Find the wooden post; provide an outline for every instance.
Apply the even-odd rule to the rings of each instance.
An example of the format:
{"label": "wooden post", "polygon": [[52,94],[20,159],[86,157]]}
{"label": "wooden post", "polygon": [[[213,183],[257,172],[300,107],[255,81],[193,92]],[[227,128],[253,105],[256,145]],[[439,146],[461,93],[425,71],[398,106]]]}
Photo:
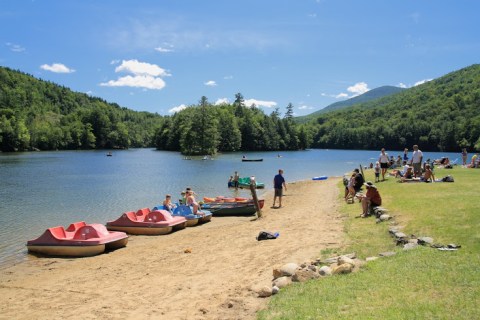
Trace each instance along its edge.
{"label": "wooden post", "polygon": [[256,191],[256,184],[255,179],[256,178],[252,177],[250,179],[250,189],[255,207],[258,219],[259,218],[261,218],[262,214],[258,201],[258,199]]}
{"label": "wooden post", "polygon": [[362,164],[359,164],[361,173],[365,181],[365,176],[363,170]]}

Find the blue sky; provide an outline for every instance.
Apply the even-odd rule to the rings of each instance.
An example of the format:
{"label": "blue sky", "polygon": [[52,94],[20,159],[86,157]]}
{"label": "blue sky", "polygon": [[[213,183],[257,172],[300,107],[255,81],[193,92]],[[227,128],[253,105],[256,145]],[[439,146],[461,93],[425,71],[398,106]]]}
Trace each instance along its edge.
{"label": "blue sky", "polygon": [[277,106],[282,114],[289,102],[293,104],[295,115],[309,114],[336,102],[384,85],[410,87],[479,62],[480,52],[480,2],[473,0],[401,0],[246,0],[242,1],[160,0],[95,0],[0,0],[0,64],[106,100],[134,110],[154,112],[165,115],[197,103],[205,95],[210,103],[233,102],[236,93],[241,93],[248,103],[254,103],[269,115]]}

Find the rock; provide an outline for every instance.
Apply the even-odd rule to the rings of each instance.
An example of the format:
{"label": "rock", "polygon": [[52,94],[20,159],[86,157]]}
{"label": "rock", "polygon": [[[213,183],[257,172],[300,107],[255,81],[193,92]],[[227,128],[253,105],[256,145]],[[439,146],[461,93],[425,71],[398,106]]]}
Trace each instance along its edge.
{"label": "rock", "polygon": [[332,275],[332,269],[328,266],[323,266],[318,270],[320,271],[318,271],[321,276],[328,276]]}
{"label": "rock", "polygon": [[282,277],[282,273],[280,269],[281,268],[274,268],[273,271],[273,279],[276,279]]}
{"label": "rock", "polygon": [[399,239],[408,237],[407,236],[407,235],[401,232],[397,232],[394,234],[395,238]]}
{"label": "rock", "polygon": [[392,219],[392,217],[390,215],[386,214],[381,214],[379,218],[382,222],[385,221]]}
{"label": "rock", "polygon": [[395,252],[382,252],[384,253],[379,253],[379,256],[382,257],[387,257],[392,256],[396,254]]}
{"label": "rock", "polygon": [[410,250],[415,248],[419,246],[417,245],[419,244],[410,242],[408,243],[403,246],[403,250]]}
{"label": "rock", "polygon": [[389,233],[393,235],[398,232],[401,231],[396,227],[392,227],[390,228],[389,229]]}
{"label": "rock", "polygon": [[294,275],[292,277],[292,281],[297,282],[304,282],[309,280],[318,278],[320,275],[315,271],[313,271],[309,269],[298,269]]}
{"label": "rock", "polygon": [[355,266],[355,261],[352,259],[345,256],[340,256],[342,257],[339,257],[337,261],[338,265],[341,265],[347,263],[352,264],[350,265]]}
{"label": "rock", "polygon": [[418,244],[423,245],[429,245],[433,244],[434,240],[433,238],[429,237],[421,237],[419,238],[418,239]]}
{"label": "rock", "polygon": [[373,256],[372,257],[368,257],[365,259],[367,262],[376,260],[380,257]]}
{"label": "rock", "polygon": [[277,287],[279,288],[283,288],[291,284],[292,282],[292,281],[291,277],[290,277],[282,276],[284,277],[280,277],[274,280],[272,284]]}
{"label": "rock", "polygon": [[299,266],[295,263],[289,263],[284,265],[280,268],[281,276],[293,276],[295,273],[298,267]]}
{"label": "rock", "polygon": [[272,294],[272,288],[267,286],[265,286],[259,290],[258,295],[260,297],[270,297]]}
{"label": "rock", "polygon": [[353,269],[353,265],[352,265],[348,263],[345,263],[338,266],[333,269],[332,274],[336,275],[337,274],[346,274],[351,273]]}
{"label": "rock", "polygon": [[278,293],[280,290],[280,288],[276,286],[273,286],[272,289],[272,293],[273,295]]}
{"label": "rock", "polygon": [[307,269],[308,269],[314,272],[317,272],[317,267],[314,265],[308,265]]}

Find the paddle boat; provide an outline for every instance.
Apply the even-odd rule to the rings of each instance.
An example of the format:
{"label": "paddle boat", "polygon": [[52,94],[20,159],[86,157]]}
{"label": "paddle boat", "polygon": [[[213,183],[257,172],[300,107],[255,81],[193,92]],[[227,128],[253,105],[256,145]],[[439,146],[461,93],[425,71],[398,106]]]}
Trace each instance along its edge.
{"label": "paddle boat", "polygon": [[187,224],[187,220],[183,217],[178,216],[174,217],[166,210],[151,210],[148,208],[138,209],[137,213],[133,211],[123,213],[117,220],[107,222],[106,226],[108,230],[122,231],[130,234],[139,235],[160,235],[167,234],[175,230],[179,230],[185,228]]}
{"label": "paddle boat", "polygon": [[[242,177],[244,178],[239,178],[238,183],[238,188],[250,188],[251,178],[249,177]],[[265,188],[265,184],[261,182],[256,182],[256,189],[261,189]],[[229,184],[229,188],[234,188],[233,183],[231,184]]]}
{"label": "paddle boat", "polygon": [[325,180],[329,177],[325,176],[319,176],[315,177],[312,177],[312,180]]}
{"label": "paddle boat", "polygon": [[60,226],[49,228],[38,238],[27,242],[27,247],[29,252],[50,256],[59,256],[82,257],[98,255],[108,250],[114,250],[126,246],[129,237],[123,232],[110,232],[103,224],[87,224],[82,221],[73,223],[67,228]]}
{"label": "paddle boat", "polygon": [[[252,215],[256,213],[256,209],[254,204],[253,199],[239,198],[230,198],[219,197],[215,198],[204,198],[205,203],[201,207],[208,210],[213,213],[212,214],[216,216],[241,215]],[[264,199],[257,201],[259,202],[260,210],[264,205]],[[215,201],[209,201],[213,199]]]}
{"label": "paddle boat", "polygon": [[212,212],[203,209],[203,208],[199,211],[204,214],[194,214],[193,211],[193,207],[185,205],[177,205],[173,210],[172,216],[178,216],[183,217],[188,220],[187,221],[187,227],[193,226],[198,224],[205,223],[211,221],[212,216]]}

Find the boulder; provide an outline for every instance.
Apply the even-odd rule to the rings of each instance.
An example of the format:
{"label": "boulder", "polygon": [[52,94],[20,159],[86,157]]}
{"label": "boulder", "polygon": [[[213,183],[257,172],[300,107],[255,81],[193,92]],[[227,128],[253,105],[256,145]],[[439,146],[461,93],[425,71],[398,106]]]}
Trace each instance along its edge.
{"label": "boulder", "polygon": [[341,265],[347,263],[353,265],[351,266],[355,266],[355,262],[354,259],[352,259],[346,256],[342,256],[338,258],[337,263],[339,265]]}
{"label": "boulder", "polygon": [[258,296],[261,297],[270,297],[272,294],[272,288],[267,286],[263,286],[258,292]]}
{"label": "boulder", "polygon": [[418,240],[418,244],[423,245],[430,245],[434,243],[434,239],[430,237],[419,237]]}
{"label": "boulder", "polygon": [[294,275],[292,277],[292,281],[297,282],[303,282],[320,277],[320,275],[315,271],[314,271],[307,268],[305,269],[298,269]]}
{"label": "boulder", "polygon": [[351,273],[353,269],[353,265],[352,265],[348,263],[344,263],[344,264],[339,265],[332,270],[334,271],[331,273],[335,275],[340,274],[346,274]]}
{"label": "boulder", "polygon": [[332,268],[331,268],[328,266],[323,266],[318,270],[320,271],[318,271],[321,276],[328,276],[332,275]]}
{"label": "boulder", "polygon": [[272,289],[272,293],[273,295],[278,293],[280,290],[280,288],[276,286],[273,286]]}
{"label": "boulder", "polygon": [[282,276],[274,280],[272,284],[274,284],[272,285],[279,288],[283,288],[291,284],[292,282],[292,281],[291,277]]}
{"label": "boulder", "polygon": [[293,276],[295,273],[298,267],[299,266],[295,263],[289,263],[284,265],[280,268],[281,276]]}

